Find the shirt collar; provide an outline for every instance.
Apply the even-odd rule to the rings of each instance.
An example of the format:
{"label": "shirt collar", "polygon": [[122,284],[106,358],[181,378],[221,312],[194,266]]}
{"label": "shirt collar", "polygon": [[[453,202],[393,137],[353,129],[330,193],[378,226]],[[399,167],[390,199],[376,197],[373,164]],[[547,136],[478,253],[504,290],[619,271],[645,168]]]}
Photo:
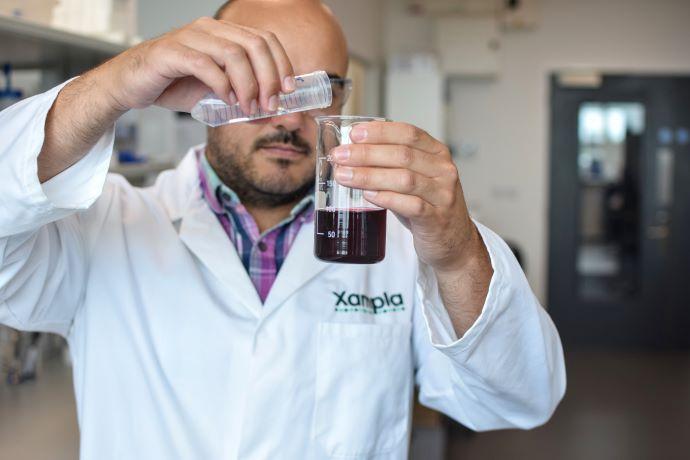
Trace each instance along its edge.
{"label": "shirt collar", "polygon": [[[231,188],[224,184],[215,171],[211,166],[206,157],[205,148],[201,147],[196,151],[199,165],[199,175],[203,194],[206,200],[215,213],[220,214],[224,213],[226,209],[233,209],[244,208],[238,196]],[[292,208],[288,220],[292,220],[308,208],[314,201],[314,195],[313,191],[308,194]]]}

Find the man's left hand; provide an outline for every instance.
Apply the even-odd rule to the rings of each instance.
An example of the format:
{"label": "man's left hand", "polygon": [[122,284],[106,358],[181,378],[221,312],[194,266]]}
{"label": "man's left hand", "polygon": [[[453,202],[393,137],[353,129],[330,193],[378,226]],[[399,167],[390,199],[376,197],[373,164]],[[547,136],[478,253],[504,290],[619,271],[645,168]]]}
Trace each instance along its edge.
{"label": "man's left hand", "polygon": [[[365,190],[365,197],[370,203],[392,210],[411,231],[416,251],[420,259],[434,269],[439,281],[441,292],[452,319],[454,306],[465,319],[454,324],[459,336],[470,326],[481,311],[492,273],[487,251],[478,232],[468,213],[457,169],[446,146],[422,130],[409,124],[394,122],[371,122],[357,125],[351,131],[352,144],[339,146],[330,152],[336,166],[335,179],[342,185]],[[474,286],[466,284],[467,279],[474,280]]]}

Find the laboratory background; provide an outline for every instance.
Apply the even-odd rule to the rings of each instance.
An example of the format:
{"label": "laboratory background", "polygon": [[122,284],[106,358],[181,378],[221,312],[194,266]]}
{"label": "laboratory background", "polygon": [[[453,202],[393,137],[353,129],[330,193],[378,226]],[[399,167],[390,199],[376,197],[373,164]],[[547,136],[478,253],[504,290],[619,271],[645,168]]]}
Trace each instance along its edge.
{"label": "laboratory background", "polygon": [[[411,459],[690,459],[690,232],[690,0],[326,0],[343,26],[349,42],[353,91],[344,113],[385,117],[416,124],[451,147],[472,215],[501,235],[515,252],[535,293],[555,321],[564,344],[568,378],[567,395],[548,424],[530,431],[509,430],[475,433],[440,414],[419,406],[415,408],[410,455]],[[136,43],[215,12],[220,0],[0,0],[0,109],[45,90],[92,67]],[[0,325],[0,459],[77,459],[78,435],[69,357],[62,339],[48,334],[20,333]],[[151,108],[128,113],[118,122],[111,171],[138,185],[149,185],[160,171],[174,167],[189,147],[205,141],[206,128],[186,114]]]}

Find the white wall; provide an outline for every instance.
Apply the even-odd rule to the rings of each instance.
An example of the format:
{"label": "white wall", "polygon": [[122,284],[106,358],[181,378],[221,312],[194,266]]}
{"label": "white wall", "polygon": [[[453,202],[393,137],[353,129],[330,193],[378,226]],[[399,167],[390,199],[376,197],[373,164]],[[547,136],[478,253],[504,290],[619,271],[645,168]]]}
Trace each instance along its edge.
{"label": "white wall", "polygon": [[478,155],[460,161],[463,181],[469,203],[480,219],[503,236],[517,242],[524,249],[530,282],[540,298],[545,301],[547,270],[549,158],[549,89],[548,76],[551,71],[567,68],[591,68],[621,72],[669,72],[690,73],[690,2],[683,0],[578,0],[541,0],[539,27],[533,31],[503,33],[501,49],[501,74],[496,80],[454,80],[451,85],[450,140],[456,144],[462,140],[477,143],[480,149]]}
{"label": "white wall", "polygon": [[378,0],[325,0],[324,3],[328,5],[340,22],[348,41],[350,53],[357,57],[372,63],[380,57],[382,48],[381,32],[382,28],[382,2]]}
{"label": "white wall", "polygon": [[[323,3],[328,5],[340,21],[348,39],[351,53],[368,61],[373,61],[379,57],[381,48],[380,32],[381,28],[381,0],[327,0]],[[213,15],[217,9],[223,2],[222,0],[139,0],[138,12],[139,34],[146,39],[162,34],[174,27],[178,27],[198,17]]]}
{"label": "white wall", "polygon": [[222,0],[196,0],[192,1],[180,0],[138,0],[138,33],[145,39],[160,35],[172,29],[183,25],[199,17],[206,16],[212,16],[218,8],[223,2]]}
{"label": "white wall", "polygon": [[324,0],[325,4],[329,6],[339,21],[347,38],[350,55],[358,60],[365,68],[364,98],[361,115],[380,116],[382,108],[380,102],[381,86],[381,63],[383,50],[382,41],[383,19],[382,20],[383,4],[381,0]]}
{"label": "white wall", "polygon": [[409,0],[384,0],[383,23],[383,39],[384,53],[387,57],[399,53],[421,53],[433,51],[434,29],[432,19],[426,16],[412,15],[407,7]]}
{"label": "white wall", "polygon": [[540,298],[545,300],[547,274],[549,158],[549,92],[548,74],[555,70],[567,68],[592,68],[622,72],[690,72],[690,2],[683,0],[578,0],[542,0],[540,25],[535,31],[506,33],[503,37],[501,53],[501,75],[496,81],[456,81],[451,86],[451,123],[454,142],[463,138],[478,144],[481,150],[477,156],[461,162],[462,177],[471,203],[483,221],[505,237],[516,241],[526,253],[530,282]]}

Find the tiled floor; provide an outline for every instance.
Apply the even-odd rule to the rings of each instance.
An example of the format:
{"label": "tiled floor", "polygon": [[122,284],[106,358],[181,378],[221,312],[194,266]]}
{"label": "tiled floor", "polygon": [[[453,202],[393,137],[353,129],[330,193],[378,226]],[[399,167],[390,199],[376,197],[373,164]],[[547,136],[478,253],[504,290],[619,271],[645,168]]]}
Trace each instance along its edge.
{"label": "tiled floor", "polygon": [[484,460],[490,459],[569,460],[661,460],[690,459],[690,353],[581,353],[572,353],[567,356],[568,386],[566,396],[551,421],[544,426],[528,432],[511,430],[476,434],[450,434],[449,459]]}
{"label": "tiled floor", "polygon": [[[585,353],[579,352],[568,355],[569,388],[566,398],[552,420],[546,426],[527,432],[513,430],[475,434],[454,430],[449,433],[448,459],[487,460],[547,460],[583,460],[690,459],[690,353]],[[77,459],[78,439],[70,375],[67,369],[54,365],[46,368],[39,381],[17,387],[0,386],[0,459],[63,460]]]}
{"label": "tiled floor", "polygon": [[71,375],[71,370],[60,363],[56,362],[45,366],[37,382],[28,382],[18,386],[8,386],[0,381],[0,460],[73,460],[78,458],[78,433]]}

